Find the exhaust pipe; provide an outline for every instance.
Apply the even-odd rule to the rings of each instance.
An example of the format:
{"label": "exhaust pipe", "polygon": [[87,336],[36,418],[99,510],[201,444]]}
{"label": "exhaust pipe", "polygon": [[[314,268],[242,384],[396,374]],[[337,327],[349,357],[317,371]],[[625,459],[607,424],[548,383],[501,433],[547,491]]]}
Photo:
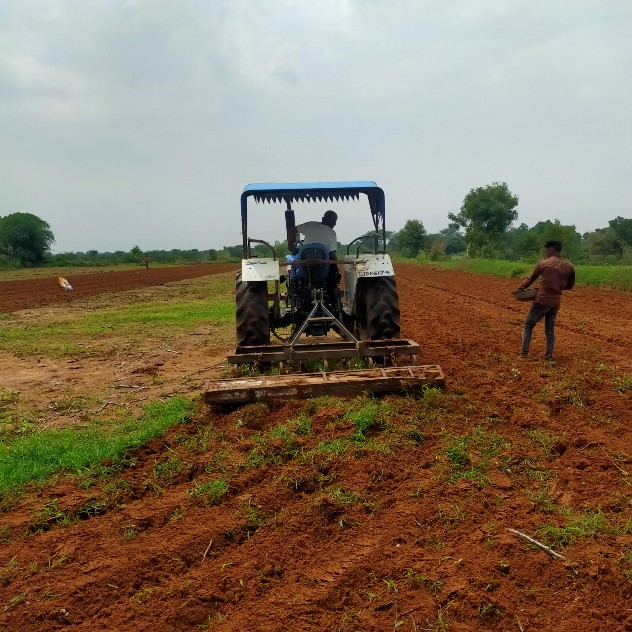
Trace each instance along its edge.
{"label": "exhaust pipe", "polygon": [[285,217],[287,236],[287,242],[289,251],[293,254],[296,254],[297,250],[296,246],[297,240],[297,234],[295,220],[295,212],[291,209],[289,200],[285,202],[287,205],[287,209],[285,212]]}

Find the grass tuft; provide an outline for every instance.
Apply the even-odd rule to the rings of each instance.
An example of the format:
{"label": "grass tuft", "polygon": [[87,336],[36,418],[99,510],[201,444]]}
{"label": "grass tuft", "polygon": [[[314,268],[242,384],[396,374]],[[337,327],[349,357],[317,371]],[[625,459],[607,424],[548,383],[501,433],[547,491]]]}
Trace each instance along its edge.
{"label": "grass tuft", "polygon": [[154,402],[147,405],[142,416],[138,419],[129,418],[123,424],[103,429],[95,425],[80,429],[71,428],[39,431],[0,444],[0,497],[29,482],[42,480],[53,473],[62,472],[84,475],[97,464],[108,459],[118,460],[124,452],[138,447],[153,437],[161,435],[172,425],[186,421],[194,404],[182,398],[173,398],[165,402]]}
{"label": "grass tuft", "polygon": [[594,538],[607,528],[607,519],[600,509],[594,512],[573,517],[568,525],[560,527],[551,525],[546,525],[540,528],[541,533],[545,536],[550,545],[562,548],[566,547],[578,539]]}
{"label": "grass tuft", "polygon": [[207,506],[219,503],[229,491],[229,487],[225,480],[221,479],[217,479],[201,483],[195,482],[194,486],[189,492],[189,496],[194,500],[200,504]]}
{"label": "grass tuft", "polygon": [[345,415],[345,419],[351,421],[355,428],[352,439],[356,441],[365,441],[367,438],[367,432],[374,430],[383,430],[387,428],[389,418],[393,413],[392,407],[386,403],[368,396],[360,396],[354,401],[351,408]]}

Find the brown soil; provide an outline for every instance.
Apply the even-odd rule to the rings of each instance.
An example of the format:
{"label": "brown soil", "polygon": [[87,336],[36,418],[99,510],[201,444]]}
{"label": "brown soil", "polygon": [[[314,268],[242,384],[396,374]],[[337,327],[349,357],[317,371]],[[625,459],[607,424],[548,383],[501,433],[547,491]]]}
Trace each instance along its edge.
{"label": "brown soil", "polygon": [[[543,325],[536,327],[530,361],[517,359],[521,326],[528,305],[511,301],[512,281],[401,264],[397,268],[404,335],[422,343],[422,363],[440,363],[447,377],[446,395],[425,400],[391,396],[382,401],[391,413],[386,421],[344,452],[317,450],[318,444],[352,436],[353,427],[345,412],[356,404],[293,402],[248,407],[226,414],[206,410],[138,451],[129,467],[103,480],[61,479],[51,486],[33,489],[0,517],[0,626],[8,630],[360,630],[609,630],[632,630],[632,460],[630,456],[632,399],[632,296],[582,287],[565,295],[557,322],[556,363],[543,362]],[[200,392],[202,378],[219,374],[217,365],[231,342],[207,344],[194,335],[141,360],[166,392]],[[94,390],[126,369],[120,356],[83,361],[91,377],[79,377],[72,364],[44,360],[47,370],[26,359],[13,359],[15,368],[0,375],[5,385],[12,379],[48,398],[43,383],[77,380],[72,388]],[[543,525],[566,526],[576,516],[602,516],[602,528],[586,531],[559,550],[565,559],[556,559],[506,530],[512,528],[548,542]],[[197,484],[222,477],[230,489],[219,502],[206,504],[188,493]],[[311,419],[311,433],[296,434],[291,447],[283,433],[268,433],[302,414]],[[483,437],[469,445],[460,469],[446,453],[455,437]],[[69,525],[41,511],[50,502],[71,519]],[[157,466],[177,459],[185,466],[168,477]],[[489,481],[462,475],[471,467],[484,469]],[[485,441],[502,436],[498,450],[485,456]],[[136,385],[151,387],[147,372],[135,372]],[[141,282],[160,270],[131,272]],[[184,276],[199,266],[179,268]],[[117,290],[110,280],[102,291]]]}
{"label": "brown soil", "polygon": [[70,271],[65,277],[73,287],[73,291],[65,291],[60,285],[57,277],[12,281],[0,281],[0,313],[65,302],[70,302],[93,295],[148,287],[238,269],[238,264],[198,264],[197,265],[143,268],[136,270],[114,271],[106,271],[93,274],[79,274],[74,277]]}

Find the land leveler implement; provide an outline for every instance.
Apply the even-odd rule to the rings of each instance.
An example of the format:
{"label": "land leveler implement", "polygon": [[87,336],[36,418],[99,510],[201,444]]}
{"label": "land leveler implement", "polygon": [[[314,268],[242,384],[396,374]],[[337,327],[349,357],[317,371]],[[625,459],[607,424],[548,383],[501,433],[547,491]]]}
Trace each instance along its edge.
{"label": "land leveler implement", "polygon": [[[400,337],[400,309],[393,265],[386,251],[385,206],[384,191],[372,181],[352,182],[272,183],[246,185],[241,197],[241,214],[244,258],[236,280],[236,348],[228,357],[229,364],[261,368],[278,367],[274,374],[207,382],[204,398],[208,404],[235,404],[278,398],[295,398],[319,395],[351,395],[363,392],[397,392],[420,389],[425,385],[443,385],[444,378],[439,365],[419,366],[415,364],[420,348],[418,343]],[[314,202],[338,202],[367,198],[373,226],[350,243],[342,260],[332,260],[328,244],[301,242],[292,205]],[[284,204],[288,254],[281,260],[276,248],[264,240],[251,238],[248,233],[248,199],[259,203]],[[358,363],[358,357],[366,367],[359,370],[341,370],[340,365]],[[302,373],[301,368],[319,363],[319,371]],[[406,357],[410,363],[401,365]]]}

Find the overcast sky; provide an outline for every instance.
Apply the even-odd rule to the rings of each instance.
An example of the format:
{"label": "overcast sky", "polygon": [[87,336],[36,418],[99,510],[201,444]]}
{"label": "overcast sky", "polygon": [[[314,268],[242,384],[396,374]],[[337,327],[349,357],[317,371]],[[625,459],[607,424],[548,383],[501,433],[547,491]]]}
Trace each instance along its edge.
{"label": "overcast sky", "polygon": [[[503,180],[519,199],[519,224],[557,219],[583,232],[604,226],[617,215],[632,217],[632,2],[628,0],[106,0],[0,0],[0,215],[29,211],[49,222],[57,240],[53,251],[156,249],[210,249],[240,243],[239,196],[248,182],[373,180],[385,189],[387,228],[398,231],[409,218],[420,219],[430,233],[447,227],[447,212],[458,212],[468,190]],[[297,208],[297,220],[318,219],[329,206],[339,212],[338,237],[345,242],[370,228],[370,214],[352,206],[315,204]],[[252,204],[250,236],[273,240],[284,236],[282,207]]]}

